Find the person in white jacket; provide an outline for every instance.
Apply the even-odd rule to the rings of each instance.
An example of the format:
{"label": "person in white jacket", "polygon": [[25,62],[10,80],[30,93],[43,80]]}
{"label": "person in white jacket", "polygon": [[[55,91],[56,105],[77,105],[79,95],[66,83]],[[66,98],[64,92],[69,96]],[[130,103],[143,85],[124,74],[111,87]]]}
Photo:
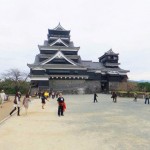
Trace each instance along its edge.
{"label": "person in white jacket", "polygon": [[11,116],[13,112],[17,109],[18,109],[17,115],[20,116],[20,97],[18,91],[15,96],[14,103],[14,108],[10,113]]}
{"label": "person in white jacket", "polygon": [[4,101],[5,99],[6,101],[6,93],[5,95],[4,90],[2,90],[0,94],[0,104],[1,108],[2,108]]}

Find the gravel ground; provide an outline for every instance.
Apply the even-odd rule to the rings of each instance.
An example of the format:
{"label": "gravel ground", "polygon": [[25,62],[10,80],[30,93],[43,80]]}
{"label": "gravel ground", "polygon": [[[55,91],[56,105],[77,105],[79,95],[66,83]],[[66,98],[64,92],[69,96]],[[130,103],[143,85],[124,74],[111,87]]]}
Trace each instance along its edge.
{"label": "gravel ground", "polygon": [[32,149],[41,150],[150,150],[150,143],[150,105],[145,105],[143,99],[138,99],[138,102],[133,102],[133,99],[127,98],[118,98],[117,103],[113,103],[109,95],[102,94],[98,94],[98,103],[93,103],[93,95],[64,95],[67,105],[67,109],[64,117],[57,117],[57,103],[56,99],[48,101],[46,103],[45,109],[41,109],[41,100],[36,99],[30,103],[28,115],[25,115],[24,109],[21,110],[21,116],[13,116],[0,126],[0,149],[5,150],[34,150]]}

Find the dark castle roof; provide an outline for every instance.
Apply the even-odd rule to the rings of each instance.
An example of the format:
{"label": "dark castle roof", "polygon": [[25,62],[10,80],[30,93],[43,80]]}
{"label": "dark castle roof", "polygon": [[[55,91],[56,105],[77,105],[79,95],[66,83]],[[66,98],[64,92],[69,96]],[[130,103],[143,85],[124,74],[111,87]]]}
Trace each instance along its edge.
{"label": "dark castle roof", "polygon": [[[38,45],[40,52],[40,54],[36,55],[35,60],[33,64],[28,64],[29,67],[33,69],[36,68],[51,69],[55,68],[56,69],[64,69],[62,68],[69,69],[83,69],[88,71],[89,72],[95,72],[97,71],[102,72],[106,72],[106,73],[110,72],[114,73],[113,72],[125,73],[129,72],[128,70],[124,70],[119,67],[118,58],[118,56],[119,54],[112,51],[112,49],[106,52],[100,58],[99,56],[99,60],[103,60],[104,61],[95,62],[83,60],[81,58],[77,53],[73,53],[74,51],[77,52],[81,48],[79,47],[74,47],[74,43],[71,41],[70,40],[70,30],[67,30],[62,27],[59,22],[59,24],[53,29],[48,29],[48,40],[46,40],[44,41],[44,45]],[[68,63],[66,64],[55,64],[50,62],[55,59],[63,59]],[[115,57],[117,57],[117,60],[113,60],[112,63],[110,60],[106,60],[105,58],[110,56]],[[67,51],[71,52],[71,54],[66,55],[62,52],[66,52]],[[50,54],[49,51],[56,51],[56,53]],[[63,46],[59,46],[56,44],[60,43],[64,45]],[[79,60],[77,62],[73,61],[75,60]],[[67,41],[63,40],[66,39],[67,39]]]}

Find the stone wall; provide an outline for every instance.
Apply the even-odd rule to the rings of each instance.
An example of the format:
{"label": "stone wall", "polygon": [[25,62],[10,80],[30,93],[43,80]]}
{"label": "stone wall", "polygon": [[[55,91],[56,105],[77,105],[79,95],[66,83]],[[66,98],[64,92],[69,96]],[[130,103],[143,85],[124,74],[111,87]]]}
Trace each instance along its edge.
{"label": "stone wall", "polygon": [[101,86],[100,81],[96,81],[80,80],[50,80],[49,83],[50,81],[49,85],[51,90],[58,91],[63,91],[63,93],[79,94],[87,94],[97,92],[98,94],[101,90]]}
{"label": "stone wall", "polygon": [[118,90],[119,84],[119,82],[109,82],[109,91],[114,91]]}

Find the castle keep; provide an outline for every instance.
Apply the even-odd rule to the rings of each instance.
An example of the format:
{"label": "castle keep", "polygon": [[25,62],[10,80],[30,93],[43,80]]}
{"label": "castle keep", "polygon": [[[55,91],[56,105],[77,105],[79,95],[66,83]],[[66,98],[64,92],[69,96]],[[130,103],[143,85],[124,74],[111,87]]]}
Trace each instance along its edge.
{"label": "castle keep", "polygon": [[119,54],[112,51],[112,49],[104,53],[104,55],[98,58],[99,60],[98,62],[94,62],[86,60],[82,60],[82,59],[78,53],[80,47],[75,47],[73,42],[70,39],[70,30],[65,30],[59,23],[56,28],[52,29],[48,29],[47,39],[43,45],[38,45],[39,51],[40,51],[38,55],[36,55],[35,60],[33,64],[27,64],[30,69],[30,76],[32,89],[39,90],[47,90],[62,91],[65,93],[88,93],[108,91],[116,90],[121,87],[125,87],[126,82],[127,78],[127,74],[128,70],[124,70],[120,68],[118,62],[119,58]]}

